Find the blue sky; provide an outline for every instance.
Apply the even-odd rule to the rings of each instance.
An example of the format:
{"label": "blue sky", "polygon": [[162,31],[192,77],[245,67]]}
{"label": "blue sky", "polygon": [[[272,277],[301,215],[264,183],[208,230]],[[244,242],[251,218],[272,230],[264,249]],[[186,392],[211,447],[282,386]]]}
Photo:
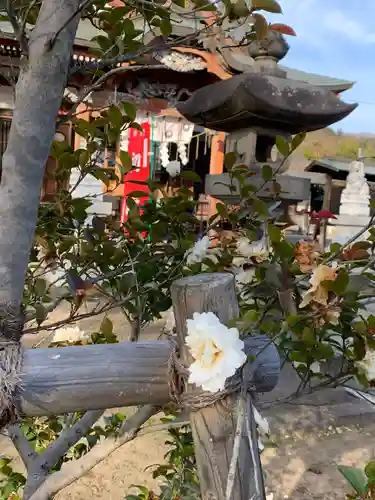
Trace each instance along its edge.
{"label": "blue sky", "polygon": [[278,0],[283,10],[283,15],[267,15],[268,20],[289,24],[296,32],[298,37],[287,37],[291,50],[282,63],[287,66],[306,71],[349,80],[356,81],[354,88],[342,94],[342,99],[348,102],[359,102],[359,107],[351,115],[334,126],[334,128],[341,128],[346,132],[360,132],[375,133],[375,0]]}

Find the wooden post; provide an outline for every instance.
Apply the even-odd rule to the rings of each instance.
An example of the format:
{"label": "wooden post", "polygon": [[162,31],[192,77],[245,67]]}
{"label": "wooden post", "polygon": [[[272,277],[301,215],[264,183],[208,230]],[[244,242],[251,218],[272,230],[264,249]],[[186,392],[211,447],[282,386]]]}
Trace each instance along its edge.
{"label": "wooden post", "polygon": [[[322,210],[326,211],[330,211],[331,200],[332,192],[332,177],[328,175],[326,177],[326,181],[324,185],[324,196],[323,201]],[[325,251],[327,235],[327,228],[328,222],[325,218],[321,223],[319,238],[319,246],[321,251],[323,252]]]}
{"label": "wooden post", "polygon": [[[201,500],[229,500],[226,494],[228,475],[230,470],[237,420],[236,413],[238,394],[227,397],[211,406],[191,413],[190,417],[201,488]],[[238,315],[238,306],[235,293],[234,278],[231,274],[217,273],[184,278],[175,282],[172,286],[172,299],[182,360],[188,365],[193,361],[185,345],[185,339],[187,332],[187,319],[192,318],[193,313],[212,312],[225,324]],[[242,430],[238,457],[231,500],[264,500],[265,496],[256,435],[254,433],[254,421],[250,417],[250,426],[253,430],[250,441],[247,434]],[[265,356],[263,373],[267,379],[267,370],[274,375],[279,372],[280,364],[275,346],[270,346],[272,352],[265,353],[268,344],[259,349],[260,338],[256,337],[254,343],[258,348],[251,352],[256,355],[261,350]],[[260,493],[257,493],[256,483],[260,484]],[[185,391],[195,391],[189,385]],[[261,355],[254,365],[258,362],[262,363]],[[270,385],[275,385],[275,377],[272,381]],[[250,337],[247,341],[252,344]]]}

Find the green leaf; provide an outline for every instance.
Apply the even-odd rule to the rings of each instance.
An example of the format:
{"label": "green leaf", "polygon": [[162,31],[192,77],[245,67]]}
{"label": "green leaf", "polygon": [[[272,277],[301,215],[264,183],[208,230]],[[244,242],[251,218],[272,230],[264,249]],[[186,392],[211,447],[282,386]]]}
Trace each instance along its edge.
{"label": "green leaf", "polygon": [[268,181],[272,180],[273,176],[273,170],[271,166],[269,165],[264,165],[262,168],[261,173],[263,180]]}
{"label": "green leaf", "polygon": [[268,206],[266,202],[257,198],[254,198],[252,204],[254,211],[258,213],[260,217],[268,217]]}
{"label": "green leaf", "polygon": [[81,168],[85,167],[88,162],[90,158],[90,154],[88,150],[82,150],[79,155],[79,165]]}
{"label": "green leaf", "polygon": [[375,478],[375,460],[371,460],[366,466],[365,469],[365,473],[368,478],[372,480]]}
{"label": "green leaf", "polygon": [[169,19],[162,19],[160,23],[160,29],[162,34],[167,37],[172,34],[172,25]]}
{"label": "green leaf", "polygon": [[183,171],[182,173],[181,171],[180,177],[188,181],[199,183],[201,182],[201,178],[200,177],[196,172],[190,171]]}
{"label": "green leaf", "polygon": [[279,270],[276,264],[270,264],[266,271],[264,281],[269,285],[274,288],[279,289],[281,288],[280,275]]}
{"label": "green leaf", "polygon": [[64,166],[65,168],[70,169],[74,168],[78,166],[78,158],[76,154],[69,152],[63,152],[59,158],[59,164]]}
{"label": "green leaf", "polygon": [[254,13],[256,14],[253,14],[254,22],[254,29],[256,34],[257,40],[265,40],[267,37],[269,29],[267,21],[263,15]]}
{"label": "green leaf", "polygon": [[338,274],[335,280],[333,281],[329,280],[324,282],[324,287],[328,290],[338,295],[344,295],[346,291],[349,284],[350,278],[348,272],[344,269],[342,269]]}
{"label": "green leaf", "polygon": [[10,464],[12,460],[6,457],[2,457],[1,459],[0,457],[0,469],[1,471],[4,467],[8,466],[9,462]]}
{"label": "green leaf", "polygon": [[285,240],[281,240],[280,243],[275,243],[274,245],[274,249],[277,255],[283,259],[289,259],[293,257],[294,257],[294,246],[290,243]]}
{"label": "green leaf", "polygon": [[112,46],[112,43],[107,36],[100,35],[93,38],[92,41],[94,41],[99,45],[101,50],[104,52],[108,51]]}
{"label": "green leaf", "polygon": [[304,132],[302,132],[294,136],[291,142],[291,150],[293,151],[297,149],[305,139],[306,137],[306,133]]}
{"label": "green leaf", "polygon": [[47,281],[41,278],[37,278],[35,281],[35,291],[37,296],[41,297],[45,294],[47,287]]}
{"label": "green leaf", "polygon": [[272,224],[268,224],[268,235],[272,243],[278,243],[281,241],[282,237],[282,233],[280,229],[274,225]]}
{"label": "green leaf", "polygon": [[252,6],[253,10],[264,10],[268,12],[275,13],[282,13],[282,11],[281,7],[277,1],[273,0],[253,0],[252,2]]}
{"label": "green leaf", "polygon": [[216,209],[219,215],[223,218],[227,218],[228,216],[228,210],[225,204],[221,203],[217,203],[216,205]]}
{"label": "green leaf", "polygon": [[38,326],[40,326],[46,318],[47,316],[47,312],[43,304],[41,303],[37,303],[35,306],[35,318]]}
{"label": "green leaf", "polygon": [[124,111],[129,120],[133,122],[136,118],[136,107],[130,102],[123,102],[123,105]]}
{"label": "green leaf", "polygon": [[303,330],[302,335],[303,340],[308,343],[314,344],[316,341],[316,337],[314,329],[311,327],[306,326]]}
{"label": "green leaf", "polygon": [[224,160],[224,164],[228,171],[230,171],[234,166],[236,162],[237,158],[236,153],[232,152],[227,152],[229,153],[225,154]]}
{"label": "green leaf", "polygon": [[363,470],[356,468],[339,465],[338,469],[347,481],[351,486],[357,493],[362,494],[366,493],[367,489],[367,478]]}
{"label": "green leaf", "polygon": [[136,122],[132,122],[130,128],[136,129],[137,130],[141,132],[142,134],[144,131],[142,125]]}
{"label": "green leaf", "polygon": [[108,187],[109,184],[111,180],[112,174],[111,170],[106,168],[96,167],[90,170],[90,172],[92,176],[101,181]]}
{"label": "green leaf", "polygon": [[128,272],[123,275],[119,281],[119,288],[122,293],[127,294],[132,287],[136,284],[136,277],[133,272]]}
{"label": "green leaf", "polygon": [[312,349],[310,353],[316,361],[317,360],[326,360],[330,359],[334,356],[334,352],[332,347],[330,344],[326,343],[321,343]]}
{"label": "green leaf", "polygon": [[368,327],[366,323],[362,321],[358,321],[354,323],[353,326],[356,332],[361,335],[366,335],[368,331]]}
{"label": "green leaf", "polygon": [[133,484],[129,487],[133,488],[137,488],[142,494],[147,495],[149,494],[149,489],[145,486]]}
{"label": "green leaf", "polygon": [[289,145],[287,141],[284,137],[280,136],[277,136],[276,139],[276,146],[279,152],[282,156],[287,157],[290,153],[290,149]]}
{"label": "green leaf", "polygon": [[136,190],[131,192],[126,196],[133,198],[139,198],[146,197],[150,195],[150,193],[146,191]]}
{"label": "green leaf", "polygon": [[130,154],[126,151],[123,151],[121,150],[119,155],[121,164],[123,169],[123,173],[125,174],[131,171],[132,167],[132,158]]}
{"label": "green leaf", "polygon": [[370,315],[367,319],[368,324],[370,328],[374,328],[375,330],[375,317],[374,315]]}
{"label": "green leaf", "polygon": [[330,246],[330,254],[338,254],[341,250],[342,246],[338,243],[332,243]]}
{"label": "green leaf", "polygon": [[111,105],[108,110],[108,115],[110,122],[113,127],[118,128],[122,126],[123,120],[122,114],[120,110],[117,106]]}
{"label": "green leaf", "polygon": [[102,322],[100,326],[100,331],[105,337],[109,337],[113,335],[113,324],[111,320],[110,320],[108,316],[105,316],[102,321]]}

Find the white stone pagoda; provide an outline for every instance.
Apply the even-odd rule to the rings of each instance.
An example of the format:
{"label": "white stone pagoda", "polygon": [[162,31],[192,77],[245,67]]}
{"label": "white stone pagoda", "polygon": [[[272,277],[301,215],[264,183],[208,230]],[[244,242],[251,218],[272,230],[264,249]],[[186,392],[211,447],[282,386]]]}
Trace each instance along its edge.
{"label": "white stone pagoda", "polygon": [[339,212],[340,216],[358,216],[368,218],[370,215],[370,189],[365,177],[364,168],[364,163],[360,161],[353,161],[350,166],[350,170],[346,182],[346,186],[341,195]]}
{"label": "white stone pagoda", "polygon": [[[343,244],[356,234],[370,222],[370,189],[365,176],[364,167],[364,163],[360,161],[354,161],[350,164],[350,168],[346,182],[346,186],[342,192],[340,202],[339,215],[335,223],[335,227],[333,240]],[[358,239],[363,239],[367,238],[367,231]]]}

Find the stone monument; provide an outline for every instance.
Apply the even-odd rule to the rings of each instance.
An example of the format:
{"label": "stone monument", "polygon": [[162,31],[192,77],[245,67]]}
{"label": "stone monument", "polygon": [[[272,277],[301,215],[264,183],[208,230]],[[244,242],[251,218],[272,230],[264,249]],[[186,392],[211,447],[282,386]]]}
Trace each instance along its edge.
{"label": "stone monument", "polygon": [[341,195],[339,214],[343,216],[358,216],[369,217],[370,213],[370,189],[364,173],[364,163],[359,161],[353,161],[350,166],[350,171],[347,177],[346,186]]}
{"label": "stone monument", "polygon": [[[342,244],[352,237],[368,224],[370,220],[370,189],[365,177],[364,168],[364,163],[360,161],[355,161],[350,164],[350,168],[346,182],[346,186],[342,192],[340,202],[339,215],[335,223],[335,229],[333,235],[333,240]],[[363,239],[367,237],[367,233],[365,233],[358,239]]]}

